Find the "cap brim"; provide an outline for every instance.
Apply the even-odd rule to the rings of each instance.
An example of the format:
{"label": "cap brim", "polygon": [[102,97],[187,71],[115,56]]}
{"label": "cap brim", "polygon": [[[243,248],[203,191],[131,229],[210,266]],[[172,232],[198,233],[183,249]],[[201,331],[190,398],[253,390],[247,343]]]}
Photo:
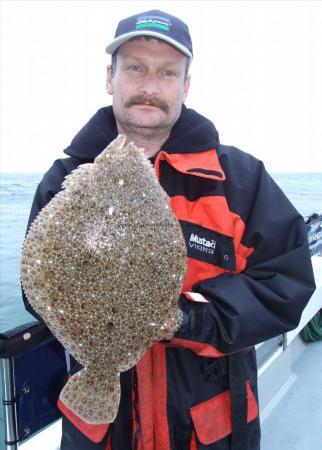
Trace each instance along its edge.
{"label": "cap brim", "polygon": [[151,36],[162,40],[167,42],[176,48],[187,56],[192,60],[192,55],[188,49],[176,41],[169,37],[157,32],[146,30],[139,30],[128,33],[124,34],[113,40],[106,48],[106,52],[109,54],[113,54],[123,43],[136,36]]}

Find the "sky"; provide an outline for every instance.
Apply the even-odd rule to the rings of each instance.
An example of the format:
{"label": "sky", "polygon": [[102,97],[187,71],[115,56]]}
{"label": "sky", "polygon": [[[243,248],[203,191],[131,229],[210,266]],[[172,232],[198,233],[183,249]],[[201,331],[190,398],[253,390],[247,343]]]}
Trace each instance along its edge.
{"label": "sky", "polygon": [[106,65],[111,61],[104,49],[113,38],[117,22],[126,16],[154,9],[161,9],[179,17],[189,25],[194,49],[194,59],[191,70],[191,85],[186,104],[214,122],[223,144],[235,146],[261,159],[269,171],[322,172],[322,1],[191,1],[187,0],[157,1],[79,1],[75,0],[37,1],[1,0],[1,172],[45,172],[55,160],[64,156],[63,151],[77,132],[100,107],[111,104],[112,99],[105,91]]}

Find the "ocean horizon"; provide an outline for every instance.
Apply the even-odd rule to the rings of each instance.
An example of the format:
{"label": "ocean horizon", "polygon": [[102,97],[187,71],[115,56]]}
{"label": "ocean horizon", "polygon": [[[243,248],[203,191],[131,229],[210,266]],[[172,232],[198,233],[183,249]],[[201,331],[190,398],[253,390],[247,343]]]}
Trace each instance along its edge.
{"label": "ocean horizon", "polygon": [[[19,267],[21,250],[26,230],[27,223],[33,198],[38,184],[42,180],[43,172],[1,172],[0,177],[0,269],[0,333],[34,320],[33,316],[25,311],[21,296]],[[271,176],[298,210],[305,217],[322,211],[322,172],[270,172]]]}

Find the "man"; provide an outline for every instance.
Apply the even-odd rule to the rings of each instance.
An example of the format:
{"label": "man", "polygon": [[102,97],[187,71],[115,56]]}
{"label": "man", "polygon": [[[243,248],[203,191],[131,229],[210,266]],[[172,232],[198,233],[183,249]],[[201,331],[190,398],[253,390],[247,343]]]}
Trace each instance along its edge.
{"label": "man", "polygon": [[303,309],[314,290],[314,283],[303,220],[266,172],[261,162],[240,150],[220,144],[217,131],[210,121],[183,105],[189,90],[188,68],[192,57],[192,47],[188,27],[179,19],[161,11],[150,11],[121,20],[113,41],[106,49],[112,56],[112,64],[107,71],[107,92],[113,96],[113,106],[100,109],[76,136],[65,152],[69,158],[57,160],[45,175],[38,188],[32,208],[29,225],[43,206],[60,190],[63,178],[80,164],[90,162],[121,132],[145,150],[145,154],[154,164],[160,183],[169,196],[174,213],[180,222],[187,246],[188,258],[188,271],[178,304],[184,315],[183,323],[171,340],[158,343],[148,350],[135,367],[121,375],[121,401],[115,423],[99,425],[85,423],[64,405],[59,403],[64,416],[61,450],[115,449],[120,450],[258,450],[260,441],[254,345],[296,327]]}

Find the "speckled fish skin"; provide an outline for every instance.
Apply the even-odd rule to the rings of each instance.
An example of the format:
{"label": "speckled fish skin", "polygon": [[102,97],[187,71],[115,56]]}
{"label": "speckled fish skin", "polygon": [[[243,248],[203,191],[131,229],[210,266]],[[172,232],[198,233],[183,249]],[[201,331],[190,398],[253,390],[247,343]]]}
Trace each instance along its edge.
{"label": "speckled fish skin", "polygon": [[168,197],[159,184],[151,164],[140,149],[132,143],[126,144],[124,136],[120,135],[95,159],[94,164],[84,164],[67,176],[63,184],[63,188],[43,209],[32,224],[24,243],[21,261],[21,278],[25,292],[31,305],[45,321],[52,332],[85,368],[70,379],[62,391],[60,397],[67,407],[88,423],[109,423],[114,421],[118,408],[120,396],[119,373],[133,367],[143,354],[154,342],[171,337],[178,326],[178,300],[186,270],[186,248],[180,227],[170,208]]}

